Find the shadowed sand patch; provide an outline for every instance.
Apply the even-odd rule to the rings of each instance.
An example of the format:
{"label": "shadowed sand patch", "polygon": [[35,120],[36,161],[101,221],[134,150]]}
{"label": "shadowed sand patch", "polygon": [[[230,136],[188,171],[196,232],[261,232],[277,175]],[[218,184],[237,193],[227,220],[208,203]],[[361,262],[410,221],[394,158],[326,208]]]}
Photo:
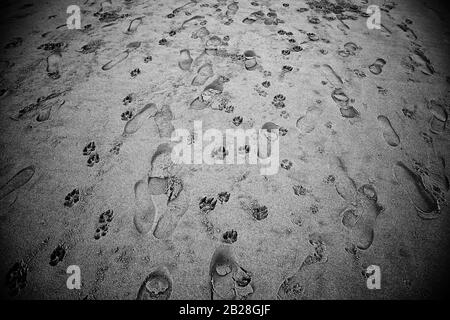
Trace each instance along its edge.
{"label": "shadowed sand patch", "polygon": [[153,103],[149,103],[144,106],[131,120],[127,122],[124,128],[123,135],[132,134],[133,134],[138,131],[145,121],[150,118],[155,116],[156,115],[158,111],[156,105]]}
{"label": "shadowed sand patch", "polygon": [[382,133],[383,135],[384,140],[388,143],[388,145],[395,147],[399,145],[400,143],[400,139],[396,132],[392,126],[390,121],[387,117],[383,115],[378,115],[377,119],[383,131]]}
{"label": "shadowed sand patch", "polygon": [[238,265],[233,256],[231,247],[227,245],[220,245],[214,252],[210,262],[209,274],[210,280],[211,300],[225,300],[244,299],[251,295],[254,291],[251,282],[252,278],[250,273]]}
{"label": "shadowed sand patch", "polygon": [[425,186],[421,177],[412,170],[406,166],[403,162],[400,161],[395,164],[393,169],[394,177],[404,193],[406,194],[410,202],[415,208],[419,216],[423,219],[435,219],[439,217],[440,213],[440,207],[438,202],[429,190]]}
{"label": "shadowed sand patch", "polygon": [[154,221],[156,213],[156,209],[153,201],[151,195],[149,188],[149,184],[145,179],[137,181],[134,187],[135,200],[136,208],[133,220],[135,226],[139,233],[146,234],[151,231]]}
{"label": "shadowed sand patch", "polygon": [[345,209],[341,214],[342,218],[341,221],[344,226],[350,231],[351,235],[352,243],[362,250],[367,250],[372,245],[374,238],[374,231],[376,219],[383,209],[384,208],[377,203],[377,194],[373,186],[366,184],[358,189],[356,206],[353,205]]}
{"label": "shadowed sand patch", "polygon": [[2,199],[12,192],[16,190],[26,184],[33,176],[35,172],[35,167],[32,165],[18,171],[12,178],[1,187],[0,188],[0,199]]}
{"label": "shadowed sand patch", "polygon": [[166,300],[170,298],[173,288],[173,281],[170,273],[166,266],[160,266],[152,269],[149,274],[143,282],[138,292],[137,296],[137,300]]}

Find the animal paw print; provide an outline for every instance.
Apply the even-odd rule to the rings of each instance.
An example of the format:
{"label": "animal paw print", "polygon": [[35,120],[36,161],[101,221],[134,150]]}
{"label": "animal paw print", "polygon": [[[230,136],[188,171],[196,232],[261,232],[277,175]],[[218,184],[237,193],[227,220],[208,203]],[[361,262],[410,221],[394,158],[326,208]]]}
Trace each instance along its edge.
{"label": "animal paw print", "polygon": [[280,164],[282,168],[286,170],[290,170],[292,166],[292,162],[291,161],[287,159],[283,159]]}
{"label": "animal paw print", "polygon": [[224,111],[227,113],[233,113],[235,108],[233,105],[227,105],[224,107]]}
{"label": "animal paw print", "polygon": [[181,179],[177,177],[173,176],[168,179],[167,187],[165,193],[168,197],[168,202],[169,202],[177,198],[183,188],[183,184]]}
{"label": "animal paw print", "polygon": [[148,63],[152,61],[152,56],[146,56],[144,59],[144,63]]}
{"label": "animal paw print", "polygon": [[335,176],[330,174],[330,175],[327,176],[324,180],[325,183],[328,184],[332,184],[334,183],[336,179]]}
{"label": "animal paw print", "polygon": [[228,202],[230,197],[230,193],[228,192],[220,192],[218,195],[218,199],[221,204]]}
{"label": "animal paw print", "polygon": [[289,55],[290,54],[290,50],[289,49],[285,49],[281,51],[282,55],[285,56]]}
{"label": "animal paw print", "polygon": [[243,118],[241,116],[237,116],[233,118],[233,123],[235,126],[239,126],[243,121]]}
{"label": "animal paw print", "polygon": [[89,157],[88,156],[87,165],[88,167],[92,167],[94,164],[99,162],[99,157],[98,153],[94,152],[95,153],[91,153]]}
{"label": "animal paw print", "polygon": [[215,208],[217,201],[217,200],[212,197],[209,198],[205,196],[200,200],[199,207],[202,212],[206,214],[207,213],[215,209]]}
{"label": "animal paw print", "polygon": [[121,115],[121,120],[125,121],[129,121],[132,117],[133,115],[132,111],[126,110],[128,111],[123,112]]}
{"label": "animal paw print", "polygon": [[11,296],[17,296],[20,292],[22,290],[26,287],[27,281],[28,266],[22,259],[20,262],[16,262],[8,272],[6,276],[6,285]]}
{"label": "animal paw print", "polygon": [[159,45],[167,45],[167,39],[163,38],[164,39],[159,40],[159,43],[158,41]]}
{"label": "animal paw print", "polygon": [[116,142],[110,150],[110,153],[118,155],[120,151],[120,148],[122,144],[121,142],[117,142],[117,144]]}
{"label": "animal paw print", "polygon": [[262,82],[262,86],[266,88],[269,88],[271,84],[270,81],[266,80],[267,81]]}
{"label": "animal paw print", "polygon": [[233,230],[229,231],[226,231],[222,236],[222,241],[225,243],[231,244],[237,241],[237,235],[238,237],[237,231]]}
{"label": "animal paw print", "polygon": [[250,151],[250,146],[246,144],[247,145],[241,146],[239,147],[238,150],[239,153],[244,153],[248,154]]}
{"label": "animal paw print", "polygon": [[288,133],[288,129],[283,127],[280,127],[279,130],[281,136],[284,136]]}
{"label": "animal paw print", "polygon": [[293,186],[294,194],[298,196],[302,195],[306,195],[307,191],[308,190],[304,187],[300,185],[295,185]]}
{"label": "animal paw print", "polygon": [[282,110],[280,114],[281,117],[285,119],[287,119],[291,116],[290,115],[286,110]]}
{"label": "animal paw print", "polygon": [[95,240],[99,240],[101,237],[106,236],[107,233],[109,228],[109,223],[112,222],[113,218],[113,210],[108,209],[108,210],[104,212],[100,215],[97,227],[95,232],[94,237]]}
{"label": "animal paw print", "polygon": [[299,45],[297,45],[293,47],[292,50],[292,51],[297,52],[299,52],[303,50],[303,48]]}
{"label": "animal paw print", "polygon": [[124,105],[126,106],[126,105],[130,104],[133,100],[133,94],[131,93],[129,94],[122,100]]}
{"label": "animal paw print", "polygon": [[88,156],[86,155],[90,155],[93,151],[94,152],[96,148],[95,142],[91,141],[93,142],[89,142],[83,149],[83,155]]}
{"label": "animal paw print", "polygon": [[288,65],[284,65],[282,68],[282,72],[291,72],[293,69],[293,67]]}
{"label": "animal paw print", "polygon": [[66,195],[65,199],[64,206],[68,207],[72,207],[75,204],[80,200],[79,190],[77,189],[73,189],[71,192]]}
{"label": "animal paw print", "polygon": [[254,218],[259,221],[264,219],[267,218],[268,214],[268,210],[266,206],[262,205],[259,205],[256,201],[251,204],[251,213]]}
{"label": "animal paw print", "polygon": [[310,210],[312,214],[317,214],[319,212],[319,208],[317,204],[313,204],[312,206],[311,204]]}
{"label": "animal paw print", "polygon": [[283,102],[287,99],[286,98],[285,96],[281,94],[276,94],[273,99],[272,104],[273,105],[278,109],[284,108],[285,107],[285,103]]}
{"label": "animal paw print", "polygon": [[217,159],[223,160],[228,154],[228,152],[224,146],[219,146],[221,147],[215,148],[212,152],[212,157],[213,157]]}
{"label": "animal paw print", "polygon": [[130,72],[131,77],[134,78],[141,73],[140,69],[138,68],[135,69]]}
{"label": "animal paw print", "polygon": [[52,266],[55,266],[65,258],[66,252],[67,249],[64,243],[60,244],[59,244],[53,251],[50,256],[50,260],[49,264]]}

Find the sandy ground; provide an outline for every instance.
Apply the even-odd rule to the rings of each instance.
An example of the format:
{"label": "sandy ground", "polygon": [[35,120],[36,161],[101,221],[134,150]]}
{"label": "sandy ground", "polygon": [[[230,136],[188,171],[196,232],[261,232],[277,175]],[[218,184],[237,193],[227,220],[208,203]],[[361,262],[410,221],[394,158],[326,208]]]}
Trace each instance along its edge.
{"label": "sandy ground", "polygon": [[[429,1],[364,2],[290,1],[178,1],[114,1],[109,5],[94,0],[28,1],[3,2],[1,26],[1,108],[0,225],[2,296],[11,299],[193,299],[227,298],[248,299],[416,299],[437,297],[446,277],[449,225],[448,193],[449,155],[449,36],[445,11]],[[277,174],[262,176],[257,165],[173,165],[166,147],[174,127],[192,130],[194,121],[202,120],[203,129],[260,128],[269,121],[283,130],[279,137],[280,167]],[[382,29],[368,29],[364,13],[369,4],[380,5]],[[81,268],[82,289],[68,290],[66,268],[74,264]],[[379,291],[366,288],[367,266],[380,266],[382,279]],[[81,30],[69,30],[65,25],[71,3],[81,7]],[[195,103],[211,82],[213,88],[211,101]],[[243,61],[246,50],[253,50],[255,60]]]}

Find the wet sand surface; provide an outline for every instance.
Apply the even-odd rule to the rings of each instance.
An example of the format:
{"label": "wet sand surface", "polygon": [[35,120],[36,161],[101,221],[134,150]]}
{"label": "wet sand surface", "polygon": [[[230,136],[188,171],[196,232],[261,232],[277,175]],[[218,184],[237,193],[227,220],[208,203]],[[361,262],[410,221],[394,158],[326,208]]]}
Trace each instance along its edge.
{"label": "wet sand surface", "polygon": [[[406,299],[436,298],[446,278],[449,227],[449,192],[450,140],[448,118],[450,107],[449,31],[446,13],[433,2],[421,1],[239,1],[221,0],[175,1],[26,1],[2,2],[0,78],[0,254],[1,296],[11,299]],[[262,176],[257,165],[174,164],[171,158],[171,133],[180,127],[193,132],[193,121],[202,121],[203,129],[256,128],[279,129],[280,168],[276,175]],[[66,268],[74,264],[81,268],[82,289],[68,291]],[[371,265],[381,267],[381,290],[368,290],[366,268]],[[68,5],[81,7],[81,30],[69,30],[66,25]],[[368,29],[366,8],[373,3],[381,8],[381,29]],[[227,149],[214,150],[216,157],[227,157]]]}

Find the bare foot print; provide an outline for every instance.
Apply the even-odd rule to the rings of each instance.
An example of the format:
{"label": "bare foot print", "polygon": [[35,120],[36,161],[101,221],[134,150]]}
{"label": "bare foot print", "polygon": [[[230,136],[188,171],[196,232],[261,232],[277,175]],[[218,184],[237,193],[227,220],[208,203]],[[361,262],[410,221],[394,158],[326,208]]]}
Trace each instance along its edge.
{"label": "bare foot print", "polygon": [[190,196],[188,190],[182,189],[176,198],[169,200],[166,207],[159,218],[153,234],[157,239],[167,239],[171,237],[177,226],[179,222],[188,209],[190,201]]}
{"label": "bare foot print", "polygon": [[205,84],[207,80],[213,76],[213,69],[211,64],[209,63],[205,63],[198,69],[197,74],[193,79],[191,84],[194,86],[200,86]]}
{"label": "bare foot print", "polygon": [[342,218],[341,223],[350,231],[351,241],[356,247],[362,250],[367,250],[372,245],[374,238],[374,231],[376,219],[383,209],[377,202],[377,195],[373,186],[366,184],[359,188],[357,193],[356,206],[351,206],[347,208],[341,213]]}
{"label": "bare foot print", "polygon": [[0,200],[21,187],[27,183],[33,176],[35,172],[35,167],[33,166],[29,166],[25,168],[16,173],[11,179],[2,186],[0,188]]}
{"label": "bare foot print", "polygon": [[445,131],[446,127],[446,123],[448,118],[448,115],[446,110],[444,106],[440,103],[434,100],[430,100],[428,103],[428,108],[430,112],[432,115],[432,117],[430,121],[430,131],[435,134],[441,134]]}
{"label": "bare foot print", "polygon": [[178,65],[182,70],[186,71],[190,70],[193,60],[188,49],[182,49],[180,52],[179,58]]}
{"label": "bare foot print", "polygon": [[377,118],[381,127],[383,131],[382,133],[384,139],[390,146],[395,147],[399,145],[400,143],[400,139],[398,135],[392,126],[389,119],[385,116],[380,114]]}
{"label": "bare foot print", "polygon": [[133,134],[137,132],[146,120],[152,117],[156,116],[156,115],[158,111],[156,105],[153,103],[149,103],[144,106],[132,119],[127,122],[124,128],[123,135]]}
{"label": "bare foot print", "polygon": [[49,77],[56,80],[60,78],[62,60],[62,56],[60,52],[55,52],[53,53],[47,57],[47,66],[46,70]]}
{"label": "bare foot print", "polygon": [[440,206],[437,200],[425,185],[421,176],[406,166],[403,162],[399,161],[394,166],[393,171],[394,177],[404,193],[406,194],[410,202],[415,208],[419,216],[423,219],[435,219],[439,217],[440,213]]}
{"label": "bare foot print", "polygon": [[211,259],[209,272],[211,289],[211,296],[212,300],[224,300],[245,299],[252,295],[254,291],[251,281],[252,277],[251,273],[242,268],[234,259],[230,247],[226,245],[220,245],[215,251]]}
{"label": "bare foot print", "polygon": [[313,107],[309,107],[304,115],[297,119],[296,123],[296,127],[301,134],[307,134],[313,131],[315,128],[318,122],[321,118],[320,116],[321,116],[323,110],[319,108],[316,106],[311,106]]}
{"label": "bare foot print", "polygon": [[111,60],[104,65],[102,66],[102,70],[107,71],[111,69],[128,58],[129,54],[129,50],[126,50],[121,53],[117,55]]}
{"label": "bare foot print", "polygon": [[149,189],[149,185],[147,179],[143,179],[135,183],[134,189],[136,209],[133,219],[134,224],[139,233],[144,235],[150,232],[153,226],[154,221],[156,213],[156,209]]}
{"label": "bare foot print", "polygon": [[296,300],[317,299],[320,295],[321,284],[316,281],[321,275],[323,271],[323,266],[322,264],[327,262],[326,247],[325,243],[320,238],[316,239],[315,235],[313,234],[308,237],[310,238],[309,242],[313,247],[313,252],[307,256],[297,271],[292,276],[285,279],[278,289],[277,296],[278,300]]}
{"label": "bare foot print", "polygon": [[161,266],[159,267],[153,268],[149,274],[143,282],[138,292],[137,296],[137,300],[167,300],[170,298],[173,288],[173,281],[170,273],[166,266]]}
{"label": "bare foot print", "polygon": [[159,111],[155,114],[154,120],[158,129],[159,136],[162,138],[170,138],[172,133],[175,129],[171,122],[173,119],[173,115],[169,105],[163,105]]}
{"label": "bare foot print", "polygon": [[143,18],[141,17],[139,17],[132,20],[131,21],[126,31],[124,32],[127,34],[134,34],[137,30],[139,26],[142,22]]}

